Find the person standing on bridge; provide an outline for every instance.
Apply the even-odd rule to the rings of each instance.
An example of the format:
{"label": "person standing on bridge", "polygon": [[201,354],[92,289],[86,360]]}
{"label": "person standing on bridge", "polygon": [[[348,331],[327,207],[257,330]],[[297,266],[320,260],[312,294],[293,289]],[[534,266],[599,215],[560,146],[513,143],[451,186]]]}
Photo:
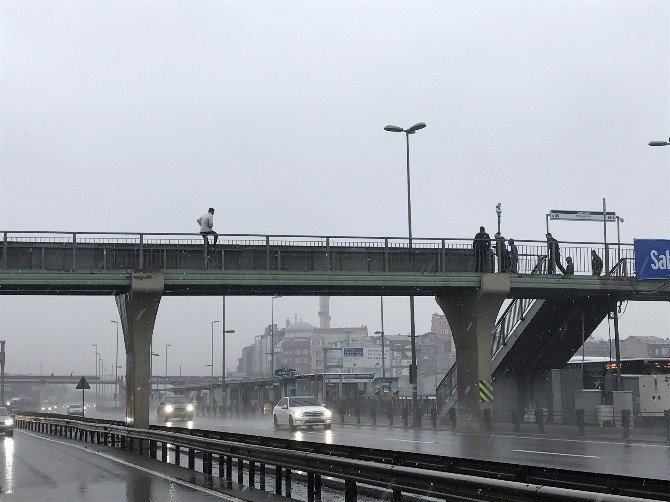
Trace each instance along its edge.
{"label": "person standing on bridge", "polygon": [[213,230],[213,217],[215,210],[214,208],[209,208],[207,213],[197,219],[197,222],[200,226],[200,234],[203,236],[207,250],[210,251],[209,244],[209,235],[213,235],[213,244],[211,250],[213,251],[216,246],[218,238],[218,234]]}
{"label": "person standing on bridge", "polygon": [[567,264],[566,268],[565,275],[574,275],[574,265],[573,260],[569,255],[566,259],[566,264]]}
{"label": "person standing on bridge", "polygon": [[562,266],[560,258],[560,251],[559,242],[553,237],[551,233],[547,233],[546,236],[547,240],[548,252],[548,257],[549,261],[548,266],[548,274],[556,274],[556,266],[563,274],[567,274],[565,268]]}
{"label": "person standing on bridge", "polygon": [[475,259],[475,272],[489,272],[488,262],[491,246],[490,237],[483,226],[481,226],[473,241],[473,248]]}
{"label": "person standing on bridge", "polygon": [[600,276],[602,272],[603,266],[603,262],[595,250],[591,250],[592,276]]}

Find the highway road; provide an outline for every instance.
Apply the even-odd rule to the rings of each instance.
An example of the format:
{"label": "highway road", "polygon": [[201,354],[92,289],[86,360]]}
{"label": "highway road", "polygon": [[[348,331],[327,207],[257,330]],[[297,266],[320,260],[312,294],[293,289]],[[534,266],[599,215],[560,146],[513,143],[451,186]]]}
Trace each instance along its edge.
{"label": "highway road", "polygon": [[[628,444],[620,440],[582,437],[549,437],[545,435],[520,435],[500,433],[456,432],[445,430],[413,430],[334,425],[331,431],[324,431],[320,428],[292,432],[284,428],[275,432],[271,417],[242,419],[230,418],[197,417],[191,422],[175,422],[175,426],[215,430],[300,440],[404,451],[540,466],[599,473],[603,473],[670,480],[670,444],[653,442],[632,442]],[[122,415],[97,413],[98,418],[122,420]],[[150,423],[161,424],[154,415]]]}
{"label": "highway road", "polygon": [[190,483],[192,472],[135,456],[129,459],[127,453],[61,438],[48,437],[17,429],[13,438],[0,436],[0,501],[51,501],[55,502],[88,501],[173,502],[181,501],[198,502],[214,500],[240,501],[241,499]]}

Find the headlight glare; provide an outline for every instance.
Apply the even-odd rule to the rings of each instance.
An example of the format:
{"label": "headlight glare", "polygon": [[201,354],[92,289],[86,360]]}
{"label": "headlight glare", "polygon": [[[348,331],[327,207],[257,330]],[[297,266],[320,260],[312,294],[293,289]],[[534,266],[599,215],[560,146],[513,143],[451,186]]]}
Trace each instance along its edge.
{"label": "headlight glare", "polygon": [[186,408],[186,410],[190,412],[194,410],[194,408],[192,404],[188,404]]}
{"label": "headlight glare", "polygon": [[332,414],[330,410],[325,410],[324,416],[327,418],[331,418]]}
{"label": "headlight glare", "polygon": [[5,420],[5,425],[8,426],[12,426],[13,424],[13,419],[11,418]]}
{"label": "headlight glare", "polygon": [[303,417],[303,413],[299,411],[296,411],[294,415],[297,418],[301,418]]}
{"label": "headlight glare", "polygon": [[173,406],[169,404],[164,407],[165,412],[169,413],[173,412]]}

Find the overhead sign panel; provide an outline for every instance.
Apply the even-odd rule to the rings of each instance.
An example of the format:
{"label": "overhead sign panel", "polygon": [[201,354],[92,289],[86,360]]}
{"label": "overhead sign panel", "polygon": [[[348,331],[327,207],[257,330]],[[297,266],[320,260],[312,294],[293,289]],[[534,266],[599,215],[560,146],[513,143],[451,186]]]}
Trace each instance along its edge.
{"label": "overhead sign panel", "polygon": [[[603,212],[593,211],[556,210],[550,210],[549,216],[551,220],[587,221],[602,222],[603,220]],[[616,216],[615,212],[605,212],[605,221],[610,222],[616,222]]]}
{"label": "overhead sign panel", "polygon": [[670,240],[658,239],[635,239],[634,244],[636,275],[637,279],[670,279]]}
{"label": "overhead sign panel", "polygon": [[[383,359],[381,347],[343,347],[343,359],[342,368],[363,368],[368,369],[380,367],[381,368]],[[387,347],[385,350],[385,357],[389,359],[390,355],[388,348]]]}

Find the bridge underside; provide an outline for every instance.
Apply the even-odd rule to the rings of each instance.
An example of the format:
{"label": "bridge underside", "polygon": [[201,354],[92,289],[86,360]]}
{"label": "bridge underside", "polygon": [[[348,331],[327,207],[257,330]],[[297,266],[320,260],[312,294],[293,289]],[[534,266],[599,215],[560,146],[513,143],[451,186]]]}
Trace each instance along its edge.
{"label": "bridge underside", "polygon": [[[163,296],[267,296],[272,295],[295,296],[325,295],[336,296],[438,296],[449,290],[455,293],[473,291],[481,288],[482,274],[471,272],[461,272],[421,274],[414,272],[309,272],[166,270]],[[613,300],[670,301],[670,282],[643,281],[625,277],[563,276],[539,275],[510,275],[508,298],[560,298],[570,299],[587,297],[600,298],[607,297]],[[66,272],[21,270],[0,272],[0,295],[116,295],[128,293],[131,287],[132,270],[116,271],[80,271]]]}

